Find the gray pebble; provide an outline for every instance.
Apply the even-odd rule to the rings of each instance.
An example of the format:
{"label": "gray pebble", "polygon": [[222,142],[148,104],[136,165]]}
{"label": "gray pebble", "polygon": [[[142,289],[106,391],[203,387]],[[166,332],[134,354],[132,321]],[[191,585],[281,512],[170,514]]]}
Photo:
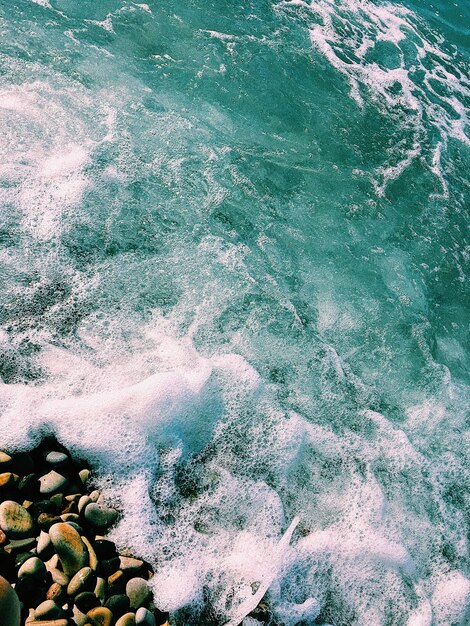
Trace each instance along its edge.
{"label": "gray pebble", "polygon": [[120,514],[114,509],[102,504],[91,502],[84,508],[84,515],[85,519],[95,530],[104,531],[111,527],[117,520]]}
{"label": "gray pebble", "polygon": [[141,607],[136,611],[135,620],[136,626],[156,626],[156,621],[154,615],[147,608]]}
{"label": "gray pebble", "polygon": [[151,592],[145,579],[135,577],[131,579],[127,582],[126,589],[126,593],[130,600],[131,608],[136,609],[140,608],[143,605],[151,598]]}
{"label": "gray pebble", "polygon": [[51,470],[50,472],[43,476],[39,479],[40,487],[40,493],[43,495],[51,495],[60,491],[68,484],[67,478],[62,475],[54,470]]}

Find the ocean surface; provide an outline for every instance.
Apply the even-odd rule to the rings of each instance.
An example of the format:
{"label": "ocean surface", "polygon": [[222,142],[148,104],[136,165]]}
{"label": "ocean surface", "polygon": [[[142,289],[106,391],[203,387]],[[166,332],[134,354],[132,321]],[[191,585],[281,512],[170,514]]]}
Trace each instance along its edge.
{"label": "ocean surface", "polygon": [[470,624],[470,395],[469,391],[470,259],[470,3],[466,0],[312,0],[162,0],[0,0],[0,446],[26,449],[50,433],[94,465],[107,495],[121,505],[125,516],[112,534],[116,542],[155,564],[153,587],[158,607],[171,611],[174,626],[256,626],[262,619],[248,616],[264,595],[272,626],[454,626]]}

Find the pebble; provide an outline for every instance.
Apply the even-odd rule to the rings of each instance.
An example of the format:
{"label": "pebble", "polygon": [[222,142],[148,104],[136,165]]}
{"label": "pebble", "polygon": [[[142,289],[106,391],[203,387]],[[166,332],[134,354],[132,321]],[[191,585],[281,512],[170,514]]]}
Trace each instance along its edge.
{"label": "pebble", "polygon": [[67,593],[69,596],[73,596],[82,592],[86,590],[91,587],[94,581],[94,574],[90,567],[84,567],[75,574],[68,585],[67,589]]}
{"label": "pebble", "polygon": [[120,568],[124,573],[128,575],[132,575],[136,574],[140,572],[144,564],[142,560],[124,556],[120,556]]}
{"label": "pebble", "polygon": [[119,618],[115,625],[116,626],[135,626],[135,614],[133,613],[128,613]]}
{"label": "pebble", "polygon": [[151,592],[146,581],[144,579],[135,577],[131,579],[127,582],[126,589],[126,593],[130,600],[131,608],[136,609],[140,608],[143,605],[149,600],[151,596]]}
{"label": "pebble", "polygon": [[91,498],[87,495],[82,495],[84,496],[81,496],[78,502],[78,512],[81,513],[87,505],[91,503],[92,502]]}
{"label": "pebble", "polygon": [[59,619],[63,617],[63,610],[52,600],[46,600],[39,605],[34,611],[35,619],[40,620],[52,620]]}
{"label": "pebble", "polygon": [[39,479],[40,487],[40,493],[43,495],[51,495],[58,492],[65,487],[68,483],[67,478],[62,475],[54,470],[51,470],[50,472],[43,476]]}
{"label": "pebble", "polygon": [[100,606],[100,601],[93,592],[86,591],[81,593],[76,596],[74,601],[75,605],[82,613],[86,613],[92,609]]}
{"label": "pebble", "polygon": [[46,599],[55,601],[62,606],[62,600],[65,600],[65,592],[64,587],[59,584],[54,582],[47,591],[46,595]]}
{"label": "pebble", "polygon": [[45,578],[47,571],[45,566],[42,560],[36,557],[31,557],[24,562],[19,569],[18,574],[18,579],[20,580],[25,577],[29,576],[37,580],[42,580]]}
{"label": "pebble", "polygon": [[10,455],[3,451],[0,451],[0,468],[6,467],[11,463],[12,459]]}
{"label": "pebble", "polygon": [[87,612],[86,614],[93,626],[112,626],[114,623],[113,615],[109,609],[105,607],[96,607]]}
{"label": "pebble", "polygon": [[4,473],[0,473],[0,489],[5,488],[11,487],[18,483],[19,479],[17,475],[10,472],[6,472]]}
{"label": "pebble", "polygon": [[156,626],[156,621],[154,615],[147,609],[141,606],[136,612],[135,616],[135,620],[136,626]]}
{"label": "pebble", "polygon": [[119,514],[116,510],[102,504],[91,502],[84,508],[84,518],[93,528],[99,531],[104,531],[108,529],[117,521]]}
{"label": "pebble", "polygon": [[47,454],[45,459],[48,464],[53,466],[58,467],[62,466],[67,463],[69,459],[68,455],[62,452],[52,451]]}
{"label": "pebble", "polygon": [[37,554],[44,560],[48,560],[53,553],[53,548],[51,540],[49,535],[46,531],[41,531],[37,543]]}
{"label": "pebble", "polygon": [[87,549],[88,550],[89,566],[94,572],[98,569],[99,563],[97,556],[93,547],[91,543],[85,536],[81,536],[81,538]]}
{"label": "pebble", "polygon": [[76,626],[84,626],[89,623],[87,615],[80,610],[75,604],[72,611],[74,624],[76,624]]}
{"label": "pebble", "polygon": [[20,553],[32,549],[36,545],[36,541],[35,537],[27,537],[29,538],[14,540],[10,541],[5,547],[5,551],[8,553]]}
{"label": "pebble", "polygon": [[122,594],[111,596],[106,602],[104,606],[109,609],[110,609],[115,619],[119,618],[130,610],[130,601],[127,595]]}
{"label": "pebble", "polygon": [[104,605],[107,591],[107,583],[103,578],[99,577],[98,576],[94,590],[94,593]]}
{"label": "pebble", "polygon": [[73,576],[79,570],[87,564],[88,560],[88,554],[85,546],[78,532],[67,523],[57,523],[52,526],[49,531],[50,536],[55,549],[59,557],[65,574]]}
{"label": "pebble", "polygon": [[17,538],[27,537],[32,532],[34,524],[33,520],[29,512],[19,504],[10,500],[8,500],[0,504],[0,527],[5,532],[8,537]]}
{"label": "pebble", "polygon": [[90,470],[86,469],[82,469],[79,473],[79,476],[81,481],[84,486],[86,486],[91,474]]}
{"label": "pebble", "polygon": [[0,576],[0,614],[2,618],[2,626],[20,626],[20,602],[16,593],[8,581],[4,578]]}

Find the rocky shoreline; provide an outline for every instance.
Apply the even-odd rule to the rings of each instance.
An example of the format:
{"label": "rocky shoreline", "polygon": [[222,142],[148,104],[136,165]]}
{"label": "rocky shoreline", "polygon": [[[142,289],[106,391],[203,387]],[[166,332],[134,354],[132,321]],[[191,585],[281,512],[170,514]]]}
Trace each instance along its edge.
{"label": "rocky shoreline", "polygon": [[159,610],[154,604],[148,582],[154,573],[150,564],[125,552],[119,553],[114,543],[105,538],[106,532],[119,520],[120,512],[105,502],[101,493],[94,488],[91,472],[87,464],[74,460],[68,451],[55,440],[47,440],[29,453],[11,453],[0,450],[0,613],[2,626],[169,626],[167,613]]}

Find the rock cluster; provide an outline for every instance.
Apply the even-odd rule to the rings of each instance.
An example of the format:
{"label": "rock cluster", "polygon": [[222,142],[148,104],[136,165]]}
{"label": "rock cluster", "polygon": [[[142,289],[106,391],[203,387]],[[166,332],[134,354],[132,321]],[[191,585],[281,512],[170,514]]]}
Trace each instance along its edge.
{"label": "rock cluster", "polygon": [[119,553],[114,543],[105,538],[105,532],[119,520],[119,512],[104,501],[101,493],[93,489],[90,468],[73,460],[67,451],[55,441],[47,441],[31,452],[12,454],[0,450],[0,613],[2,626],[168,626],[168,615],[154,606],[148,583],[154,572],[149,564],[126,553]]}

